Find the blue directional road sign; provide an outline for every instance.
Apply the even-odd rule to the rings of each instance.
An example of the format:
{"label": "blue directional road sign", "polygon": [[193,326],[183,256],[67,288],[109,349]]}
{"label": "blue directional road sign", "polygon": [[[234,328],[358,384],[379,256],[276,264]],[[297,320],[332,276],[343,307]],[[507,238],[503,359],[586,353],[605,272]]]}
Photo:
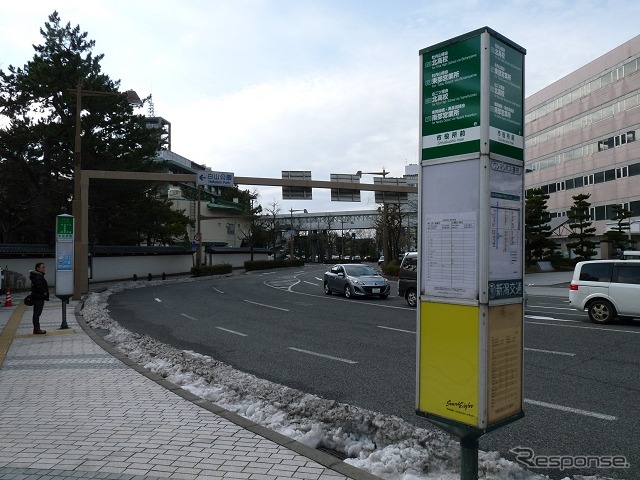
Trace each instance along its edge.
{"label": "blue directional road sign", "polygon": [[233,187],[234,183],[234,173],[224,172],[204,171],[196,174],[196,184],[201,185],[221,187]]}

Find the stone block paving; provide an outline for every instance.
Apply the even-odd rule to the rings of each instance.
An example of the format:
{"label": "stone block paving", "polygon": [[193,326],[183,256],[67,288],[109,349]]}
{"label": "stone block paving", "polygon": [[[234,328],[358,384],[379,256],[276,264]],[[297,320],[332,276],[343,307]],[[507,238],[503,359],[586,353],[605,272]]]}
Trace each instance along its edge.
{"label": "stone block paving", "polygon": [[254,479],[266,480],[289,479],[322,480],[371,479],[375,477],[341,462],[318,462],[278,443],[246,429],[171,391],[126,365],[98,345],[81,327],[75,317],[73,300],[67,307],[68,330],[61,330],[62,304],[59,300],[46,303],[40,326],[48,331],[46,335],[32,335],[31,308],[22,305],[0,308],[0,328],[6,338],[13,322],[14,332],[4,359],[0,359],[0,479],[58,479],[91,478],[128,480],[165,478],[182,479]]}

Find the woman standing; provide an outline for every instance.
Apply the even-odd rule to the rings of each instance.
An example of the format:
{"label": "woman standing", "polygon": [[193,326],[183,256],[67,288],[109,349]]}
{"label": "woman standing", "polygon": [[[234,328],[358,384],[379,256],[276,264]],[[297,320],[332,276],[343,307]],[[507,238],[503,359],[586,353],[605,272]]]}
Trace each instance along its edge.
{"label": "woman standing", "polygon": [[45,300],[49,302],[49,290],[47,282],[44,276],[45,274],[45,266],[43,262],[38,262],[35,266],[35,270],[30,271],[31,289],[31,294],[34,303],[33,308],[33,334],[46,334],[46,330],[40,329],[40,316],[43,310]]}

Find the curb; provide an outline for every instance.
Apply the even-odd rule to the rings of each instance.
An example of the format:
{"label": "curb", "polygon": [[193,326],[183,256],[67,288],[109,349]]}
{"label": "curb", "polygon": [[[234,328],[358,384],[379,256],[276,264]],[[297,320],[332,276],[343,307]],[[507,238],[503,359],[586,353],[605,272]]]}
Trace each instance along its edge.
{"label": "curb", "polygon": [[147,369],[133,361],[100,336],[85,322],[81,312],[84,305],[83,299],[76,304],[74,312],[76,320],[84,332],[98,345],[111,355],[127,366],[151,380],[155,382],[162,387],[204,409],[229,421],[242,428],[306,457],[331,470],[355,480],[380,480],[381,478],[344,462],[339,458],[323,452],[269,429],[193,394],[170,382],[160,375]]}

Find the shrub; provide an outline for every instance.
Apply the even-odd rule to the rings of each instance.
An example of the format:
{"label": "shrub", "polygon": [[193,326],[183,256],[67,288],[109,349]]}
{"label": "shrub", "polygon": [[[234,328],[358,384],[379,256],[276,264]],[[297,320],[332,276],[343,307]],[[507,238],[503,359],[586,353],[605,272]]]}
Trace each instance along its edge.
{"label": "shrub", "polygon": [[299,259],[289,260],[285,260],[282,259],[278,260],[268,260],[244,261],[244,267],[246,271],[260,270],[277,268],[298,267],[304,265],[304,261]]}
{"label": "shrub", "polygon": [[196,277],[216,275],[223,274],[227,274],[232,272],[233,268],[231,264],[225,264],[210,265],[206,266],[192,267],[191,272],[192,276]]}

